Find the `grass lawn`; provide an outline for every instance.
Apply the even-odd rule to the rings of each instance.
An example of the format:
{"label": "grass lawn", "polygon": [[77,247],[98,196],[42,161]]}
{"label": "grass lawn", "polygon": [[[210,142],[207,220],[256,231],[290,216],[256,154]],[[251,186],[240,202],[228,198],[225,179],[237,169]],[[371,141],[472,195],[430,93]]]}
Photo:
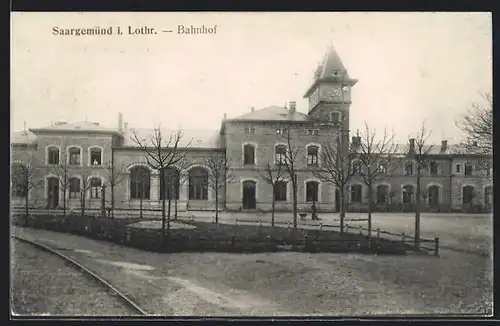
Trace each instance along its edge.
{"label": "grass lawn", "polygon": [[[176,252],[191,251],[244,252],[263,252],[289,250],[294,238],[293,228],[287,228],[253,225],[229,224],[215,224],[210,222],[194,221],[171,221],[170,232],[166,231],[166,243],[162,243],[161,227],[163,223],[159,220],[133,218],[121,219],[96,218],[77,216],[66,217],[58,216],[32,216],[29,221],[29,225],[38,228],[84,235],[96,238],[109,239],[115,242],[124,243],[147,250]],[[366,237],[358,234],[341,234],[337,231],[331,230],[306,230],[298,227],[295,237],[296,251],[321,252],[376,252],[404,254],[409,248],[398,241],[391,241],[380,239],[373,243],[370,249]]]}

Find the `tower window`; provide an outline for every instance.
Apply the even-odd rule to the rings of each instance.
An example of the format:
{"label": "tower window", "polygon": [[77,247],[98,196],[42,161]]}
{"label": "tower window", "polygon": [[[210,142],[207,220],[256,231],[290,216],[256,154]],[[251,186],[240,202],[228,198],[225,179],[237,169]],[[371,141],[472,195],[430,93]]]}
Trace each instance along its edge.
{"label": "tower window", "polygon": [[340,112],[334,111],[336,112],[330,112],[329,116],[329,120],[333,123],[340,123],[341,121],[341,116]]}
{"label": "tower window", "polygon": [[333,73],[333,76],[338,76],[339,75],[339,71],[335,71],[337,70],[333,71],[332,75]]}

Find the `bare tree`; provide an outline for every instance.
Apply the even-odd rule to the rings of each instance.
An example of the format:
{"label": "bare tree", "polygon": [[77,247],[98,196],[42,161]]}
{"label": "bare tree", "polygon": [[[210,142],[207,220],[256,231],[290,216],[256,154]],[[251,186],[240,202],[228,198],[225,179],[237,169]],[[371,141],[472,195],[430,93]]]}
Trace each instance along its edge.
{"label": "bare tree", "polygon": [[231,182],[233,177],[232,174],[232,170],[230,166],[230,161],[224,153],[223,154],[213,150],[211,154],[204,157],[204,161],[205,165],[209,168],[210,172],[208,177],[209,181],[209,186],[215,193],[215,223],[218,224],[218,210],[219,198],[220,190],[224,189],[228,182]]}
{"label": "bare tree", "polygon": [[294,240],[296,239],[297,227],[297,191],[298,187],[297,174],[297,156],[298,158],[300,147],[293,144],[290,125],[288,125],[284,128],[279,129],[278,135],[278,139],[282,141],[283,137],[286,144],[283,148],[278,145],[275,149],[276,157],[276,165],[282,165],[285,172],[290,177],[292,188],[292,198],[293,226],[293,230]]}
{"label": "bare tree", "polygon": [[54,173],[59,182],[61,189],[63,193],[63,214],[66,215],[67,205],[67,194],[70,183],[70,168],[67,159],[63,158],[62,159],[59,164],[55,165],[50,168],[51,172]]}
{"label": "bare tree", "polygon": [[123,163],[117,166],[114,160],[114,155],[112,152],[110,162],[106,166],[108,174],[108,183],[110,187],[111,197],[111,218],[114,218],[115,202],[115,195],[114,190],[117,185],[124,181],[125,177],[125,164]]}
{"label": "bare tree", "polygon": [[27,161],[23,162],[16,162],[12,164],[11,177],[14,187],[13,191],[19,192],[24,196],[25,200],[25,217],[27,218],[29,215],[29,194],[30,190],[39,185],[44,181],[40,174],[35,157],[31,156]]}
{"label": "bare tree", "polygon": [[415,218],[415,247],[418,251],[420,244],[420,223],[421,203],[421,199],[426,193],[422,192],[421,185],[421,178],[424,170],[429,169],[431,162],[430,155],[429,155],[434,145],[428,145],[427,141],[431,135],[431,132],[426,130],[425,123],[423,121],[421,129],[416,138],[410,138],[409,143],[409,155],[414,161],[416,165],[416,195]]}
{"label": "bare tree", "polygon": [[492,155],[493,151],[493,99],[491,93],[482,93],[481,96],[485,102],[484,104],[473,103],[466,113],[456,121],[456,126],[465,134],[464,147],[469,151],[477,153],[479,152],[483,154]]}
{"label": "bare tree", "polygon": [[344,144],[343,145],[341,137],[336,137],[336,140],[328,140],[323,143],[321,152],[320,153],[320,162],[317,167],[313,170],[313,175],[322,181],[330,184],[339,189],[340,198],[340,230],[342,234],[344,230],[346,186],[351,179],[355,172],[352,168],[352,162],[355,157],[350,143]]}
{"label": "bare tree", "polygon": [[374,184],[385,177],[397,167],[392,161],[397,150],[397,146],[394,142],[394,133],[389,134],[385,128],[381,139],[376,140],[376,129],[371,130],[365,122],[365,131],[359,136],[358,143],[353,145],[356,146],[357,156],[361,163],[361,171],[357,172],[362,176],[363,183],[368,187],[368,233],[369,239],[371,239],[372,221],[373,189]]}
{"label": "bare tree", "polygon": [[178,220],[178,205],[180,192],[180,188],[185,185],[189,182],[189,175],[182,172],[187,170],[186,169],[188,165],[188,162],[185,158],[177,163],[177,167],[179,168],[177,178],[177,184],[174,188],[174,220]]}
{"label": "bare tree", "polygon": [[[159,173],[160,179],[160,188],[166,190],[165,179],[165,173],[168,168],[174,168],[177,164],[185,159],[187,152],[187,150],[191,143],[191,140],[184,148],[179,146],[183,136],[181,130],[172,133],[168,136],[164,137],[160,126],[156,126],[153,130],[146,138],[141,138],[136,131],[133,131],[132,139],[142,150],[146,154],[146,158],[148,165]],[[167,238],[170,239],[170,216],[171,200],[172,196],[170,194],[168,201],[168,218],[166,214],[166,196],[162,196],[162,241],[165,242],[165,227],[167,231]]]}
{"label": "bare tree", "polygon": [[272,186],[272,211],[271,209],[272,216],[271,223],[273,228],[275,225],[275,213],[276,193],[276,189],[279,182],[285,182],[285,175],[286,171],[283,168],[283,164],[277,164],[274,169],[270,162],[268,162],[264,171],[257,171],[261,179],[266,182]]}
{"label": "bare tree", "polygon": [[87,192],[91,187],[91,182],[94,177],[92,175],[90,171],[84,170],[79,174],[81,175],[80,194],[81,212],[81,216],[84,216],[86,207]]}

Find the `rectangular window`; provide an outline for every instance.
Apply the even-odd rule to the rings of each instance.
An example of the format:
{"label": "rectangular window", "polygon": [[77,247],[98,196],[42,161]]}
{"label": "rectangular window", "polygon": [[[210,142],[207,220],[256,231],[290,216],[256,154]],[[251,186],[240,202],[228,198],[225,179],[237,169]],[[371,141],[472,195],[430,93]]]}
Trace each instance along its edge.
{"label": "rectangular window", "polygon": [[93,165],[100,165],[102,164],[101,159],[101,150],[99,149],[91,149],[90,156],[90,164]]}
{"label": "rectangular window", "polygon": [[361,185],[353,185],[352,184],[350,193],[351,197],[351,202],[354,203],[361,203],[362,197],[362,189]]}
{"label": "rectangular window", "polygon": [[464,174],[467,176],[472,176],[473,172],[473,165],[470,163],[466,163],[465,165]]}
{"label": "rectangular window", "polygon": [[250,128],[250,134],[255,134],[255,128]]}
{"label": "rectangular window", "polygon": [[434,176],[438,175],[439,171],[439,164],[437,162],[431,161],[429,165],[430,175]]}
{"label": "rectangular window", "polygon": [[80,165],[81,159],[80,161],[81,157],[80,149],[78,148],[70,148],[69,151],[69,164],[72,165]]}
{"label": "rectangular window", "polygon": [[287,183],[284,181],[279,181],[275,183],[274,190],[274,197],[275,201],[286,201],[287,199]]}
{"label": "rectangular window", "polygon": [[75,198],[79,197],[80,187],[80,179],[76,178],[72,178],[69,182],[69,194],[70,198]]}
{"label": "rectangular window", "polygon": [[411,176],[413,173],[413,163],[411,162],[406,162],[405,165],[405,175],[407,176]]}
{"label": "rectangular window", "polygon": [[456,173],[461,173],[461,164],[456,164]]}
{"label": "rectangular window", "polygon": [[317,202],[318,200],[318,190],[319,186],[318,182],[311,181],[306,183],[306,201],[311,202]]}
{"label": "rectangular window", "polygon": [[311,130],[307,130],[307,135],[310,136],[317,136],[319,134],[319,130],[313,129],[309,129]]}
{"label": "rectangular window", "polygon": [[96,178],[92,178],[90,182],[90,197],[93,198],[100,198],[101,190],[101,179]]}
{"label": "rectangular window", "polygon": [[59,164],[59,150],[57,149],[49,149],[48,154],[48,164],[55,165]]}

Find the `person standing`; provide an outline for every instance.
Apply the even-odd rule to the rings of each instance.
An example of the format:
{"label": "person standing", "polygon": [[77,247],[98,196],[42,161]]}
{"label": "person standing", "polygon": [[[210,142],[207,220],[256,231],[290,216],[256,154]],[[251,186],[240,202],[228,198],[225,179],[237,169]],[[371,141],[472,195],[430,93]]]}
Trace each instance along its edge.
{"label": "person standing", "polygon": [[317,215],[316,205],[314,201],[311,206],[311,210],[312,220],[319,220],[318,216]]}

